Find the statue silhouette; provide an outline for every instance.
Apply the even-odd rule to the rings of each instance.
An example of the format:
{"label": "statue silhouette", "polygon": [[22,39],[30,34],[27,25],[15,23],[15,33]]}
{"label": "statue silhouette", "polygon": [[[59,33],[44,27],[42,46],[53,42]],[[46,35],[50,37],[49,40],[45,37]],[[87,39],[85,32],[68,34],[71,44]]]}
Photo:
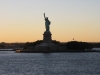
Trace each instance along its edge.
{"label": "statue silhouette", "polygon": [[48,17],[45,17],[45,13],[44,13],[45,25],[46,31],[49,31],[50,29],[49,25],[50,25],[51,22],[48,20]]}

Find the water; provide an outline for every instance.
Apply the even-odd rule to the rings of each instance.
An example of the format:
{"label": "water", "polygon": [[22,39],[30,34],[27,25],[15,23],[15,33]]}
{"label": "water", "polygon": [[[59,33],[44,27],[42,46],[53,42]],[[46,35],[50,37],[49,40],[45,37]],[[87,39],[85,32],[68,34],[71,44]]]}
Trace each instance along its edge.
{"label": "water", "polygon": [[43,53],[16,53],[13,51],[0,51],[0,75],[100,75],[100,54],[96,52],[80,53],[47,53],[49,54]]}

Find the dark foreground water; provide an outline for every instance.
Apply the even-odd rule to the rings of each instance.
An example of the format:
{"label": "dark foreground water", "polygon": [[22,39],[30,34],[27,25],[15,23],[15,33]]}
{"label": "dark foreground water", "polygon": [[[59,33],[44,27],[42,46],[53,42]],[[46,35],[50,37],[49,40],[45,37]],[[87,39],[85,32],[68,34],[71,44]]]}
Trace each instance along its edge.
{"label": "dark foreground water", "polygon": [[86,53],[47,53],[49,54],[41,53],[16,53],[12,51],[0,51],[0,75],[100,75],[100,53],[93,52],[89,53],[90,52]]}

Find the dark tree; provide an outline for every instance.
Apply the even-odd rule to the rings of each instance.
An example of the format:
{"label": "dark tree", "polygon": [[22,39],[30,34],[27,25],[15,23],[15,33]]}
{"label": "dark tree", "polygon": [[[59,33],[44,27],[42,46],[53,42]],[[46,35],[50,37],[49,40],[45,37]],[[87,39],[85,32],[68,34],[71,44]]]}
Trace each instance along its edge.
{"label": "dark tree", "polygon": [[93,47],[92,44],[85,42],[72,41],[67,43],[66,44],[68,51],[85,51],[85,49],[91,49]]}

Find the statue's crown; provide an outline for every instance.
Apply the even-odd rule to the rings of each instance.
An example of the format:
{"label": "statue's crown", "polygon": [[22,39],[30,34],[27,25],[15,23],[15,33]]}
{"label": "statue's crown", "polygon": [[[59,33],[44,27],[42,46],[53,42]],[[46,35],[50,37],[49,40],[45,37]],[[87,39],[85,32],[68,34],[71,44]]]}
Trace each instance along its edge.
{"label": "statue's crown", "polygon": [[48,19],[48,17],[45,18]]}

